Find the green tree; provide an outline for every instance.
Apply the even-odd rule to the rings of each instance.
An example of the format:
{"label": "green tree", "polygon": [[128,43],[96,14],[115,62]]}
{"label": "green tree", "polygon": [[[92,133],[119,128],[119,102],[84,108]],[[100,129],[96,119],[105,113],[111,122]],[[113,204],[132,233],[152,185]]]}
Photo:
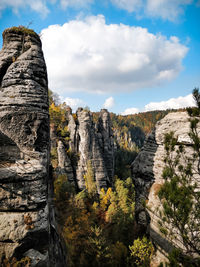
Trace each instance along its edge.
{"label": "green tree", "polygon": [[97,193],[97,189],[96,184],[94,178],[94,173],[91,160],[89,160],[87,164],[87,171],[84,177],[85,181],[85,185],[88,193],[90,196],[95,196]]}
{"label": "green tree", "polygon": [[124,181],[117,178],[115,182],[115,187],[113,191],[108,191],[109,195],[109,204],[107,209],[105,218],[107,222],[109,222],[111,226],[110,232],[110,236],[112,236],[113,240],[117,242],[118,241],[122,242],[126,245],[130,244],[134,238],[135,231],[134,227],[135,205],[135,195],[134,186],[131,178],[128,178]]}
{"label": "green tree", "polygon": [[[163,171],[163,177],[165,181],[158,194],[162,204],[162,208],[160,211],[161,220],[159,222],[161,232],[171,239],[172,243],[177,243],[180,247],[178,261],[184,265],[182,266],[188,266],[188,256],[190,256],[193,266],[197,266],[194,259],[200,257],[200,187],[199,183],[200,171],[200,136],[197,127],[200,120],[200,96],[198,88],[193,90],[193,95],[198,107],[187,109],[190,116],[190,129],[189,136],[191,140],[190,153],[186,152],[186,148],[182,144],[178,143],[177,139],[172,132],[166,135],[164,140],[166,153],[165,162],[165,167]],[[171,263],[173,256],[173,252],[170,256]],[[171,264],[171,266],[180,266]]]}
{"label": "green tree", "polygon": [[103,266],[107,266],[110,258],[110,250],[108,245],[109,243],[104,234],[103,233],[103,228],[102,230],[100,226],[95,225],[94,227],[91,227],[91,230],[89,238],[89,243],[90,243],[89,247],[90,253],[93,258],[93,263],[92,261],[91,266],[99,266],[99,267]]}
{"label": "green tree", "polygon": [[149,241],[148,241],[146,237],[144,237],[141,239],[139,238],[135,240],[132,246],[129,246],[129,248],[131,252],[131,259],[130,257],[131,266],[142,266],[146,267],[150,265],[150,260],[152,256],[154,251],[152,243]]}

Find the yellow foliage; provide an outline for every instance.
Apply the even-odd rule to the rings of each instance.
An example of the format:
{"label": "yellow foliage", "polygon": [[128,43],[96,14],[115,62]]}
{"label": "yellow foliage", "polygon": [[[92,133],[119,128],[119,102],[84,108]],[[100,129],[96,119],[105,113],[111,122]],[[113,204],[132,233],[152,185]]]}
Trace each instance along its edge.
{"label": "yellow foliage", "polygon": [[99,206],[100,205],[96,202],[94,202],[92,206],[94,210],[98,210],[97,209]]}
{"label": "yellow foliage", "polygon": [[109,203],[110,205],[110,200],[113,193],[112,188],[108,188],[107,192],[105,194],[105,191],[102,187],[100,194],[100,206],[103,211],[107,210]]}
{"label": "yellow foliage", "polygon": [[[130,254],[128,250],[128,245],[132,242],[134,229],[133,224],[133,220],[128,218],[134,214],[133,209],[134,195],[131,180],[121,181],[116,180],[115,185],[115,189],[109,188],[105,193],[105,189],[101,189],[99,194],[97,194],[96,185],[94,181],[93,171],[91,162],[89,160],[86,176],[86,189],[76,194],[72,194],[66,176],[62,175],[57,177],[54,184],[55,188],[56,204],[58,211],[60,229],[67,248],[68,264],[71,267],[82,266],[90,266],[91,261],[93,266],[126,266],[127,260]],[[126,199],[121,199],[121,197]]]}
{"label": "yellow foliage", "polygon": [[31,259],[29,257],[25,257],[18,261],[17,260],[14,256],[11,260],[5,259],[3,260],[2,267],[27,267],[31,266]]}
{"label": "yellow foliage", "polygon": [[148,241],[146,237],[141,238],[143,239],[137,238],[139,239],[134,240],[134,242],[132,246],[129,246],[129,248],[131,252],[131,256],[135,264],[139,266],[149,266],[150,260],[153,254],[154,250],[152,243],[149,241]]}
{"label": "yellow foliage", "polygon": [[97,192],[96,184],[94,180],[94,173],[91,161],[90,159],[87,164],[87,171],[85,175],[84,174],[85,184],[86,188],[88,193],[90,194],[88,195],[95,195]]}

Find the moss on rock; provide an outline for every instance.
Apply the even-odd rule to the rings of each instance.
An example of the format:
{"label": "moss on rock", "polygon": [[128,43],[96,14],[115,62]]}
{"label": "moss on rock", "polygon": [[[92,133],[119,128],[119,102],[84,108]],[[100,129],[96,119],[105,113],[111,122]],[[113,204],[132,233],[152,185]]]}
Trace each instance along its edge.
{"label": "moss on rock", "polygon": [[7,28],[8,29],[4,30],[3,35],[10,32],[22,34],[35,36],[39,37],[37,33],[35,33],[35,31],[31,29],[27,28],[23,26],[17,26],[19,27],[13,26],[15,27]]}

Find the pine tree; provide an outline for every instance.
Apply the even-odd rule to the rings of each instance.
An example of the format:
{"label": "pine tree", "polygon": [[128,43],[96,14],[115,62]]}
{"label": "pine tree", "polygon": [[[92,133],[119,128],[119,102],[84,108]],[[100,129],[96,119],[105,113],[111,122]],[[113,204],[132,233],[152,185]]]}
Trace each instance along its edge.
{"label": "pine tree", "polygon": [[[176,244],[182,244],[182,245],[176,254],[176,261],[181,263],[185,266],[199,266],[200,248],[200,186],[199,182],[200,174],[200,138],[197,126],[200,121],[200,94],[198,89],[194,89],[193,94],[195,101],[196,99],[197,108],[188,108],[188,113],[190,116],[190,129],[189,136],[191,140],[191,153],[186,153],[184,145],[178,143],[178,141],[173,132],[166,134],[165,139],[165,149],[166,153],[165,162],[165,167],[163,171],[163,177],[165,181],[158,194],[161,201],[162,207],[160,211],[161,219],[159,222],[161,232],[169,238],[171,239],[172,243]],[[173,262],[175,258],[170,255],[170,261]],[[176,267],[180,265],[172,265]]]}
{"label": "pine tree", "polygon": [[87,164],[87,171],[85,176],[84,176],[86,188],[89,195],[94,196],[97,194],[97,189],[96,184],[94,178],[94,173],[91,160],[89,160]]}

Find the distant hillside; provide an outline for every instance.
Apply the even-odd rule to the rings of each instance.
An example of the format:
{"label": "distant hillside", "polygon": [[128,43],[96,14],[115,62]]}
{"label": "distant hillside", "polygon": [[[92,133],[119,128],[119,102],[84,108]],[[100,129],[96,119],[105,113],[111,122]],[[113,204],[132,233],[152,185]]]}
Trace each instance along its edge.
{"label": "distant hillside", "polygon": [[113,127],[122,129],[127,127],[127,128],[131,129],[134,127],[140,127],[146,135],[152,131],[157,121],[158,121],[164,117],[166,115],[171,112],[175,112],[178,110],[169,109],[171,110],[165,110],[159,111],[161,110],[153,111],[143,112],[136,114],[128,115],[124,116],[120,115],[115,115],[117,114],[111,113],[110,115],[113,122]]}

